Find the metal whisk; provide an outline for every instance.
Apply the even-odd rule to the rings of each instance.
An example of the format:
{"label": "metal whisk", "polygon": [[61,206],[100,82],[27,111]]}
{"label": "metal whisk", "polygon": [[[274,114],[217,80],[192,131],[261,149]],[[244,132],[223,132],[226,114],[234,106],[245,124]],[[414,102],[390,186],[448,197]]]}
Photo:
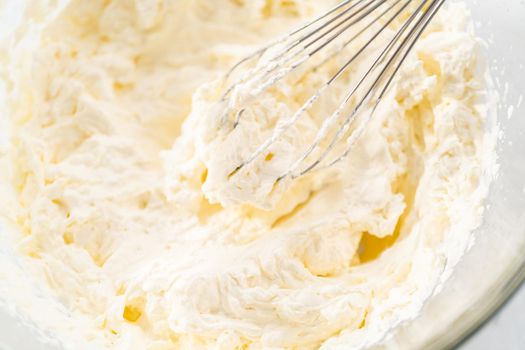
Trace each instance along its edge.
{"label": "metal whisk", "polygon": [[[342,67],[312,95],[295,113],[278,121],[270,137],[228,175],[233,176],[262,155],[326,93],[329,87],[347,71],[358,58],[366,57],[370,63],[336,108],[323,121],[311,145],[286,172],[276,179],[276,183],[285,178],[297,178],[317,168],[330,167],[345,158],[358,138],[363,134],[369,121],[403,63],[421,35],[446,0],[347,0],[289,34],[264,47],[236,64],[224,78],[225,92],[220,101],[224,106],[221,127],[231,130],[237,127],[242,120],[246,107],[279,81],[298,69],[317,70],[331,60],[346,54]],[[364,56],[368,49],[381,38],[385,43],[373,57]],[[255,67],[243,72],[241,68],[256,61]],[[335,147],[346,139],[346,147]],[[348,49],[357,42],[359,46]],[[354,126],[358,118],[362,121]],[[349,107],[351,100],[356,104]],[[338,148],[338,154],[331,155]]]}

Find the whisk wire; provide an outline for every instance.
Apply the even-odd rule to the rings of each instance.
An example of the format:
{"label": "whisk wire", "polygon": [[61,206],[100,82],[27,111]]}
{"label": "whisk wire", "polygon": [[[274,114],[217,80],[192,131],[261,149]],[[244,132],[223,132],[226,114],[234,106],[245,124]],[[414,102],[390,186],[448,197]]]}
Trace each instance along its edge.
{"label": "whisk wire", "polygon": [[[341,156],[338,157],[326,166],[323,168],[328,168],[333,166],[348,156],[356,140],[359,139],[365,130],[366,123],[370,120],[382,99],[388,90],[400,68],[423,33],[444,3],[446,0],[433,0],[423,19],[417,25],[408,37],[403,42],[409,46],[405,50],[400,60],[377,98],[371,111],[362,125],[355,133],[351,135],[347,142],[348,146]],[[396,53],[389,62],[392,63],[399,53]],[[397,50],[400,54],[404,45],[403,45]],[[305,175],[308,171],[303,171],[299,176]],[[386,73],[387,66],[382,74]],[[411,37],[412,41],[408,43]]]}
{"label": "whisk wire", "polygon": [[[372,97],[377,90],[377,87],[401,52],[411,38],[414,32],[418,27],[421,21],[420,20],[401,43],[394,54],[376,77],[371,87],[360,101],[344,121],[342,127],[338,130],[328,146],[324,151],[320,157],[298,174],[292,174],[300,162],[295,163],[295,168],[279,179],[291,174],[293,178],[302,176],[323,162],[343,135],[351,128],[356,116],[361,109]],[[429,0],[425,0],[412,15],[410,20],[406,22],[403,26],[389,43],[385,49],[379,56],[370,69],[363,77],[359,84],[361,84],[367,77],[388,55],[395,45],[397,41],[406,31],[412,21],[417,15],[427,4]],[[410,51],[410,47],[385,85],[380,94],[375,101],[375,103],[362,125],[366,125],[369,119],[372,117],[384,94],[388,89],[401,65]],[[347,140],[348,146],[343,154],[327,165],[327,167],[331,167],[346,157],[354,143],[361,135],[364,129],[359,127]],[[303,162],[309,154],[301,158]]]}
{"label": "whisk wire", "polygon": [[[242,60],[231,69],[226,76],[225,82],[229,79],[234,71],[244,64],[254,59],[262,60],[253,69],[244,73],[227,88],[220,101],[227,104],[222,117],[223,122],[227,121],[233,110],[237,110],[232,124],[234,130],[241,121],[248,104],[299,67],[311,61],[312,57],[331,46],[339,39],[344,42],[313,68],[316,70],[342,53],[361,36],[371,33],[344,64],[305,101],[297,111],[288,117],[279,119],[270,136],[228,175],[233,176],[264,153],[322,97],[328,88],[350,68],[353,63],[367,51],[387,29],[392,27],[395,20],[408,14],[408,18],[402,24],[380,52],[349,93],[345,94],[333,113],[323,120],[313,141],[285,173],[276,178],[276,183],[287,177],[296,178],[304,175],[313,169],[330,167],[347,157],[356,141],[363,133],[381,101],[391,85],[400,68],[431,21],[442,6],[446,0],[346,0],[322,15],[295,30],[291,33]],[[346,139],[347,144],[342,153],[323,165],[336,146],[353,127],[357,119],[361,120]],[[308,165],[304,164],[326,140],[326,145]],[[359,97],[350,112],[341,120],[343,113],[354,98]],[[362,25],[366,21],[349,39],[341,38],[354,27]],[[338,126],[329,140],[326,139],[337,122]],[[413,3],[418,3],[414,10],[409,13],[408,8]],[[372,29],[380,22],[378,29]],[[369,106],[368,110],[362,110]]]}
{"label": "whisk wire", "polygon": [[[242,102],[246,103],[253,99],[296,69],[336,39],[343,33],[353,26],[358,23],[370,13],[387,1],[385,0],[358,0],[357,2],[327,22],[312,30],[283,48],[265,64],[246,74],[237,81],[230,85],[220,100],[224,101],[238,86],[250,80],[253,86],[260,81],[264,81],[257,88],[252,90],[250,96]],[[306,51],[312,46],[352,19],[360,13],[370,7],[373,3],[378,3],[357,19],[347,24],[327,40],[311,51]],[[222,116],[222,124],[224,125],[231,108],[227,107]],[[269,75],[289,63],[298,56],[302,56],[288,67],[285,67],[273,75]],[[238,113],[233,124],[233,129],[237,126],[243,113]],[[349,15],[331,27],[330,25],[345,15]],[[315,36],[312,40],[301,46],[300,45],[312,37]],[[363,3],[365,3],[354,12],[350,12]],[[302,30],[306,29],[309,26],[305,26]],[[301,30],[294,32],[298,34]],[[267,46],[264,51],[269,50]]]}
{"label": "whisk wire", "polygon": [[[300,107],[298,111],[289,118],[279,123],[275,129],[271,137],[266,140],[249,158],[239,165],[236,171],[254,160],[268,149],[268,147],[272,144],[298,120],[321,96],[324,91],[336,80],[341,76],[351,63],[360,56],[387,27],[408,5],[413,0],[407,0],[404,6],[396,12],[396,13],[387,23],[387,25],[381,27],[379,31],[370,39],[353,55],[351,59],[346,62],[344,66],[337,71],[328,81],[321,86],[317,92],[312,96]],[[351,93],[346,96],[344,101],[338,108],[334,114],[340,114],[345,106],[354,94],[356,89],[361,86],[362,80],[355,89]],[[400,2],[402,0],[398,0],[396,4]],[[234,124],[238,124],[238,119]],[[317,144],[317,139],[313,143]],[[308,154],[312,152],[309,150]],[[388,8],[391,9],[392,5]]]}
{"label": "whisk wire", "polygon": [[[303,156],[292,166],[290,171],[286,174],[281,176],[280,179],[293,172],[319,145],[327,131],[340,116],[351,99],[373,71],[381,62],[391,49],[393,45],[404,29],[399,31],[377,58],[367,72],[363,74],[359,82],[349,94],[347,94],[343,101],[332,115],[324,121],[320,131],[318,133],[315,140]],[[346,119],[342,127],[337,132],[327,148],[318,159],[300,173],[303,174],[312,169],[324,160],[328,154],[333,148],[340,137],[347,131],[357,112],[365,102],[369,95],[371,89],[357,105],[352,112]],[[357,57],[361,55],[364,51],[398,16],[409,5],[411,0],[408,0],[388,21],[384,27],[383,25],[356,54],[340,69],[345,70]]]}

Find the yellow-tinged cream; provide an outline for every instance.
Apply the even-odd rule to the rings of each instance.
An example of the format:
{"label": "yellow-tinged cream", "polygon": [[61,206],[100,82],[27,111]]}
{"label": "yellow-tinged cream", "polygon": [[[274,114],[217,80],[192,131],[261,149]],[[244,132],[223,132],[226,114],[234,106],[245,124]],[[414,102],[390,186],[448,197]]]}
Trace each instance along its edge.
{"label": "yellow-tinged cream", "polygon": [[[359,349],[379,342],[400,322],[417,316],[426,298],[444,281],[471,241],[471,232],[479,223],[488,164],[483,95],[486,91],[475,38],[467,29],[469,20],[464,7],[453,3],[441,12],[409,58],[366,131],[347,159],[335,168],[313,173],[272,191],[269,179],[287,167],[289,158],[310,142],[317,129],[321,106],[305,118],[263,158],[233,180],[227,177],[242,158],[263,142],[275,120],[294,112],[319,82],[327,79],[329,69],[305,76],[300,84],[291,80],[281,83],[286,94],[262,96],[257,110],[249,111],[235,132],[225,138],[217,137],[217,115],[209,112],[218,93],[216,78],[234,63],[270,39],[328,8],[337,1],[257,0],[68,0],[52,2],[35,0],[27,2],[28,8],[0,53],[6,95],[3,134],[8,141],[0,154],[5,171],[0,178],[8,204],[1,207],[3,217],[13,225],[12,245],[40,285],[50,291],[59,314],[52,324],[43,324],[65,341],[75,333],[74,348],[121,349]],[[337,88],[339,95],[347,90],[344,79]],[[40,309],[28,309],[29,318]]]}

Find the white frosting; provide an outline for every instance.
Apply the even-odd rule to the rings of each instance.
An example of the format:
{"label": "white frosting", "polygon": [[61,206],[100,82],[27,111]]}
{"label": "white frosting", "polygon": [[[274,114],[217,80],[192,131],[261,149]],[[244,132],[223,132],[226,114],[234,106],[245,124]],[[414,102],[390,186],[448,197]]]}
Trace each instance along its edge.
{"label": "white frosting", "polygon": [[[233,64],[266,41],[321,12],[336,1],[148,0],[65,0],[51,6],[47,1],[33,1],[0,52],[7,108],[1,132],[10,134],[0,162],[8,170],[0,179],[8,205],[2,207],[2,216],[13,226],[12,247],[39,284],[52,292],[58,312],[51,323],[35,316],[41,309],[28,302],[23,312],[63,340],[76,339],[75,349],[95,344],[99,349],[342,349],[366,347],[383,339],[397,323],[414,317],[464,253],[480,220],[489,148],[484,133],[484,80],[478,62],[476,38],[467,30],[469,20],[463,5],[452,4],[441,12],[404,66],[361,139],[344,162],[328,170],[316,172],[273,188],[273,182],[313,140],[325,105],[316,107],[271,148],[272,158],[262,157],[234,177],[227,176],[268,137],[276,120],[291,115],[328,75],[328,70],[305,76],[300,82],[285,78],[275,94],[265,94],[245,113],[239,126],[231,133],[217,132],[220,113],[211,113],[221,90],[215,79]],[[351,74],[336,87],[335,97],[346,93]],[[19,285],[12,273],[6,282]]]}

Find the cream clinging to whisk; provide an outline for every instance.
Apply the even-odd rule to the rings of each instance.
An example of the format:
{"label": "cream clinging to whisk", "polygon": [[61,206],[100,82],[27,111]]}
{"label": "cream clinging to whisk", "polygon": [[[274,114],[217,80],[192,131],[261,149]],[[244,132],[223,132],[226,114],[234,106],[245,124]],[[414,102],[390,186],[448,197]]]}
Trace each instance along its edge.
{"label": "cream clinging to whisk", "polygon": [[[311,145],[293,162],[285,173],[276,176],[276,183],[287,177],[294,179],[318,167],[330,167],[348,155],[354,142],[360,136],[403,62],[429,23],[443,4],[445,0],[355,0],[346,0],[319,17],[236,64],[226,76],[223,83],[227,88],[220,101],[223,106],[221,121],[226,130],[237,127],[248,105],[286,76],[298,70],[316,70],[339,55],[345,57],[342,66],[308,98],[294,113],[279,120],[270,136],[228,175],[233,176],[263,154],[275,155],[269,151],[270,146],[319,101],[325,94],[329,94],[331,85],[347,71],[357,59],[364,55],[370,55],[367,59],[369,64],[349,87],[349,92],[342,96],[338,105],[332,112],[324,111],[323,121]],[[371,53],[370,49],[381,35],[388,38],[380,49]],[[255,60],[255,67],[246,69],[235,80],[230,77]],[[346,141],[346,145],[337,155],[331,155],[338,143]],[[395,31],[385,31],[390,26],[397,26]],[[359,44],[352,46],[359,39]]]}
{"label": "cream clinging to whisk", "polygon": [[[476,38],[465,29],[470,22],[465,7],[454,2],[441,10],[407,58],[348,157],[334,166],[291,180],[291,176],[274,183],[311,147],[323,124],[359,80],[408,17],[400,15],[266,151],[234,175],[228,176],[274,133],[277,123],[293,115],[368,41],[360,35],[339,54],[321,64],[341,47],[334,43],[246,103],[238,125],[232,129],[237,114],[232,110],[222,122],[225,107],[217,103],[237,77],[225,84],[218,80],[233,64],[265,42],[337,4],[341,0],[140,0],[120,1],[66,0],[67,8],[57,8],[58,2],[42,1],[42,7],[33,7],[35,0],[29,0],[23,26],[13,34],[27,44],[0,55],[6,61],[9,101],[8,125],[13,129],[13,141],[3,162],[11,171],[0,173],[0,187],[6,190],[9,219],[21,233],[6,236],[6,245],[30,266],[28,273],[2,272],[12,265],[0,264],[0,274],[8,276],[7,289],[20,292],[20,277],[34,277],[22,292],[57,295],[57,317],[25,300],[21,304],[41,327],[52,326],[74,349],[307,349],[340,350],[368,348],[383,339],[397,324],[417,316],[424,303],[462,255],[480,214],[486,143],[483,130],[484,114],[476,99],[486,93],[477,67]],[[281,43],[253,61],[263,65],[286,43]],[[341,118],[357,106],[358,98],[351,98]],[[387,23],[387,15],[371,26],[377,31]],[[405,9],[409,17],[421,2],[413,2]],[[339,141],[332,151],[344,152],[346,144]],[[358,7],[383,2],[360,1]],[[400,9],[404,1],[385,4]],[[359,33],[359,25],[345,34]],[[243,88],[232,94],[242,98]],[[393,244],[383,252],[383,242]]]}

